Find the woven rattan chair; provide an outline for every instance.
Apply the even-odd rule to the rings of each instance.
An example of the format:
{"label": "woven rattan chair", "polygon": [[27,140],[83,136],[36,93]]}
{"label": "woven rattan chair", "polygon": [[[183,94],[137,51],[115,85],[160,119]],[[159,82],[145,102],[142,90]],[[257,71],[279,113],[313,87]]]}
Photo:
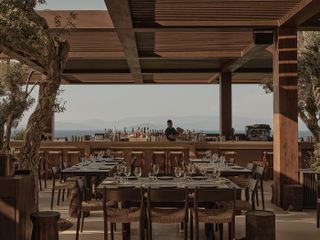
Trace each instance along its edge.
{"label": "woven rattan chair", "polygon": [[[148,232],[148,239],[152,240],[152,223],[168,224],[179,223],[183,223],[184,229],[184,239],[186,240],[188,231],[187,225],[188,217],[188,188],[181,189],[175,188],[162,188],[156,189],[148,188],[147,205],[147,210]],[[166,203],[171,205],[167,207],[162,207],[161,205]]]}
{"label": "woven rattan chair", "polygon": [[[82,179],[80,177],[76,182],[77,188],[79,192],[80,200],[80,204],[78,210],[77,224],[76,233],[76,240],[80,239],[79,238],[79,231],[83,231],[85,213],[92,211],[103,211],[103,201],[94,199],[86,200],[86,193],[87,191],[84,184]],[[80,219],[81,221],[81,230],[80,227]]]}
{"label": "woven rattan chair", "polygon": [[[108,240],[108,222],[112,223],[111,224],[111,239],[114,240],[114,224],[119,223],[128,223],[139,222],[139,230],[140,240],[144,239],[145,235],[144,220],[145,213],[144,202],[144,193],[143,188],[127,188],[123,187],[123,188],[114,189],[110,189],[104,188],[103,208],[104,212],[104,240]],[[135,203],[139,205],[136,207],[124,206],[129,200],[132,205]],[[106,203],[114,202],[113,208]],[[121,204],[123,208],[116,207],[114,206],[118,206]]]}
{"label": "woven rattan chair", "polygon": [[264,180],[264,176],[265,166],[259,166],[259,165],[255,168],[253,177],[258,180],[257,184],[257,188],[256,195],[257,206],[259,206],[259,190],[261,195],[262,206],[263,210],[265,210],[265,206],[264,191],[264,183],[263,185]]}
{"label": "woven rattan chair", "polygon": [[68,192],[75,186],[75,182],[68,181],[64,181],[63,177],[62,176],[60,166],[53,166],[51,169],[52,173],[52,177],[53,181],[52,187],[51,206],[51,210],[53,207],[54,195],[56,190],[58,190],[57,206],[60,202],[61,191],[63,191],[62,200],[63,202],[64,200],[64,191],[67,190]]}
{"label": "woven rattan chair", "polygon": [[[232,177],[228,177],[229,179],[240,187],[244,189],[247,188],[249,182],[250,176],[236,176]],[[252,171],[254,171],[254,170],[256,166],[254,163],[250,162],[248,162],[246,166],[246,169],[248,169]]]}
{"label": "woven rattan chair", "polygon": [[[196,188],[195,192],[194,201],[194,206],[191,210],[190,227],[191,233],[193,236],[193,218],[195,221],[195,226],[196,240],[199,240],[199,223],[210,224],[212,225],[217,224],[220,230],[220,239],[223,239],[223,224],[228,223],[229,231],[229,239],[234,239],[235,231],[235,215],[236,193],[235,189],[228,189],[206,188]],[[215,208],[209,208],[205,206],[215,206]],[[213,235],[212,227],[211,230],[211,234]],[[227,205],[224,203],[228,203]]]}
{"label": "woven rattan chair", "polygon": [[256,209],[255,200],[257,190],[257,186],[258,180],[251,178],[250,177],[248,185],[248,189],[249,195],[247,196],[245,201],[241,200],[236,200],[236,210],[239,211],[247,211],[254,210]]}

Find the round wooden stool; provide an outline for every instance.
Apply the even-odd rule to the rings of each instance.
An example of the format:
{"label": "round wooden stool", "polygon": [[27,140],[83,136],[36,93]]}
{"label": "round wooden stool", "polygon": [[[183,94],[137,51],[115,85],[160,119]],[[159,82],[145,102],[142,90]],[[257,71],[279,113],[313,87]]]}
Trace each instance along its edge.
{"label": "round wooden stool", "polygon": [[32,238],[30,239],[35,240],[57,240],[59,239],[58,230],[58,221],[60,217],[60,213],[51,211],[44,211],[42,212],[38,212],[31,214],[31,219],[33,223]]}
{"label": "round wooden stool", "polygon": [[248,211],[246,214],[246,240],[275,240],[275,216],[274,212],[268,211]]}

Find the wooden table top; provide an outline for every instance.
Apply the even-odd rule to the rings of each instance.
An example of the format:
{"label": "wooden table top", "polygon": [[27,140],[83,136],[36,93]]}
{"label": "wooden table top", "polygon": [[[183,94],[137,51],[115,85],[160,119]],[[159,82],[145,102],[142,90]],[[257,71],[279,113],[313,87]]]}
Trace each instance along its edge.
{"label": "wooden table top", "polygon": [[189,179],[181,178],[177,178],[168,176],[164,178],[159,177],[158,180],[152,180],[151,178],[143,177],[138,179],[134,178],[130,178],[127,182],[123,183],[119,183],[115,178],[107,178],[96,188],[101,190],[105,187],[108,189],[115,189],[123,187],[138,187],[149,188],[147,187],[156,188],[174,188],[172,187],[183,188],[194,189],[197,187],[206,187],[222,189],[233,189],[231,188],[239,189],[239,186],[238,186],[227,178],[220,178],[216,179],[208,178],[205,179],[201,178]]}
{"label": "wooden table top", "polygon": [[[229,176],[246,175],[250,175],[252,172],[252,170],[242,167],[238,165],[231,165],[220,169],[221,175],[224,176]],[[201,169],[205,168],[206,172],[212,172],[214,168],[214,166],[207,161],[195,160],[194,162],[194,160],[190,162],[192,162],[197,170],[201,170]]]}
{"label": "wooden table top", "polygon": [[122,160],[118,159],[120,160],[109,158],[105,158],[95,161],[90,161],[78,163],[68,168],[62,170],[62,173],[80,176],[87,175],[94,175],[105,174],[111,172],[118,164],[122,162]]}

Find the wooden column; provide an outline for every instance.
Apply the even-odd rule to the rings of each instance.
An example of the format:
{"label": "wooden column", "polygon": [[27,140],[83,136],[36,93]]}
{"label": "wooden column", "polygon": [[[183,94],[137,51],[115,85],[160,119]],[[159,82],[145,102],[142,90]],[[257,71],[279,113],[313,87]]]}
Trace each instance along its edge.
{"label": "wooden column", "polygon": [[275,203],[279,206],[281,205],[282,193],[282,186],[285,184],[294,184],[298,182],[298,129],[297,86],[297,28],[279,28],[275,36],[274,67],[274,118],[273,116],[274,128],[274,197]]}
{"label": "wooden column", "polygon": [[220,77],[220,136],[224,136],[228,141],[232,136],[232,73],[230,72],[221,72]]}

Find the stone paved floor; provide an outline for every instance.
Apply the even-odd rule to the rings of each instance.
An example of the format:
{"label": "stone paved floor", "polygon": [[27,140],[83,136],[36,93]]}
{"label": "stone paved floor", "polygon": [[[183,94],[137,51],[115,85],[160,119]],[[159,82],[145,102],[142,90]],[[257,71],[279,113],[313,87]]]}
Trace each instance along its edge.
{"label": "stone paved floor", "polygon": [[[271,194],[270,193],[270,182],[267,182],[265,188],[266,194],[266,205],[267,209],[272,210],[276,212],[276,236],[278,240],[320,240],[320,230],[316,228],[315,218],[316,214],[315,210],[306,210],[302,212],[289,212],[281,210],[270,203]],[[80,240],[103,240],[103,234],[102,213],[96,212],[97,213],[92,213],[90,217],[85,219],[84,231],[80,236]],[[183,234],[179,230],[179,225],[170,224],[172,225],[154,224],[153,239],[165,240],[174,239],[183,239]],[[54,204],[54,210],[60,212],[62,216],[70,220],[74,223],[74,226],[69,230],[60,234],[60,240],[75,240],[75,225],[76,219],[68,217],[68,201],[66,201],[58,207]],[[244,237],[245,233],[245,222],[244,215],[236,216],[236,239]],[[46,190],[41,192],[40,197],[40,210],[49,210],[51,193],[49,188]],[[133,223],[132,230],[132,239],[138,239],[138,226]],[[116,240],[121,239],[121,234],[116,232],[115,237]],[[227,239],[227,229],[225,232],[225,239]],[[204,239],[203,234],[200,239]]]}

